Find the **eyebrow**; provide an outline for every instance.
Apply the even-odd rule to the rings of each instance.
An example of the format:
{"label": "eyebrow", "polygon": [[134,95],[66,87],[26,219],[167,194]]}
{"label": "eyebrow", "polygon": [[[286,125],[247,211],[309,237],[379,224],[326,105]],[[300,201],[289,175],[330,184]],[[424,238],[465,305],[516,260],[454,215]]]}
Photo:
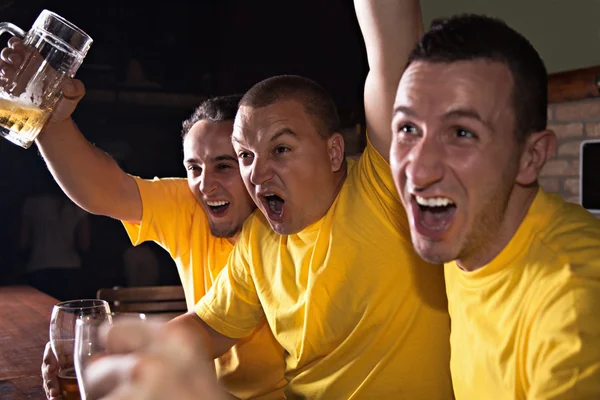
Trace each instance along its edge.
{"label": "eyebrow", "polygon": [[298,139],[298,135],[294,132],[288,128],[284,128],[271,137],[270,142],[272,142],[276,140],[282,136],[286,135],[290,135],[295,138]]}
{"label": "eyebrow", "polygon": [[[459,109],[454,109],[447,112],[443,115],[443,119],[462,118],[460,117],[466,118],[473,119],[485,125],[488,129],[493,130],[489,123],[484,119],[475,110],[469,109],[465,109],[457,108]],[[408,107],[404,106],[396,106],[393,111],[393,114],[400,113],[406,114],[407,116],[416,117],[417,115],[415,111]]]}
{"label": "eyebrow", "polygon": [[[289,135],[299,140],[299,136],[293,131],[288,128],[284,128],[272,136],[269,140],[271,142],[275,141],[279,138],[284,135]],[[244,142],[243,140],[239,140],[234,136],[232,136],[232,143],[233,141],[239,144],[243,144]]]}
{"label": "eyebrow", "polygon": [[[238,162],[237,158],[230,155],[221,155],[210,158],[209,162],[216,163],[222,161],[227,161]],[[184,159],[184,164],[190,164],[199,163],[199,160],[195,158],[190,158],[185,160]]]}

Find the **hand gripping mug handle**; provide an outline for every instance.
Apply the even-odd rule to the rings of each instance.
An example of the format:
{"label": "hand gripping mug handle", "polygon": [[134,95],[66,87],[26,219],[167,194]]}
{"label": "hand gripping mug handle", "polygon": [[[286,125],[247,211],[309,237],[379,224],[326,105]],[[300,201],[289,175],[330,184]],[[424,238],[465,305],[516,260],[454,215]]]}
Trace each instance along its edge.
{"label": "hand gripping mug handle", "polygon": [[9,33],[14,36],[20,37],[22,40],[25,36],[26,34],[27,33],[17,26],[11,23],[7,22],[1,22],[0,25],[0,35],[4,34],[5,33]]}

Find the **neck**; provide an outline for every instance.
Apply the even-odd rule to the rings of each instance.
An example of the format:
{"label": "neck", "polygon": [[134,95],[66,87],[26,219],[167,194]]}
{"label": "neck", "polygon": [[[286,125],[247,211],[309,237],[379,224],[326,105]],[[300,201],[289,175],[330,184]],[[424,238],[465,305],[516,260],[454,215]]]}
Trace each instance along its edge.
{"label": "neck", "polygon": [[344,162],[342,166],[339,171],[334,174],[335,189],[332,196],[331,203],[332,203],[339,193],[347,177],[347,164],[344,160]]}
{"label": "neck", "polygon": [[538,184],[526,187],[516,186],[510,196],[501,221],[497,230],[493,234],[493,240],[488,242],[479,250],[463,256],[456,260],[458,266],[465,271],[474,271],[481,268],[490,263],[493,259],[499,255],[512,239],[528,212],[533,202],[538,191]]}
{"label": "neck", "polygon": [[233,245],[235,245],[236,242],[240,233],[241,232],[238,232],[232,237],[227,238],[227,241],[231,243]]}

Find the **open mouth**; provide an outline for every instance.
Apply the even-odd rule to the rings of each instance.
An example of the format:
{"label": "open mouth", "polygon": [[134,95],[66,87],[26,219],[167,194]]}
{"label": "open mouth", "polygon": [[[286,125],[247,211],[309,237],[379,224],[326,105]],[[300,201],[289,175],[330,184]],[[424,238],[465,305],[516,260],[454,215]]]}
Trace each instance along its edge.
{"label": "open mouth", "polygon": [[419,196],[413,195],[413,210],[417,227],[420,233],[431,238],[439,238],[450,226],[456,211],[456,204],[450,199],[446,197],[434,197],[426,198]]}
{"label": "open mouth", "polygon": [[283,219],[284,206],[285,202],[282,198],[275,194],[266,194],[262,196],[262,201],[268,214],[268,218],[274,221],[281,222]]}
{"label": "open mouth", "polygon": [[230,202],[224,201],[207,201],[206,203],[209,209],[211,214],[217,217],[219,217],[224,216],[228,209],[230,205]]}

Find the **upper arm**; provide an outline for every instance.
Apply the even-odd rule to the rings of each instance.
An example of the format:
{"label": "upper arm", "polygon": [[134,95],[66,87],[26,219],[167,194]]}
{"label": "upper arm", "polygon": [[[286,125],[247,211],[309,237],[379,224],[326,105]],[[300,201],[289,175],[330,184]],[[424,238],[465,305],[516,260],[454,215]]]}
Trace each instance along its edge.
{"label": "upper arm", "polygon": [[389,151],[392,135],[391,127],[392,109],[399,81],[406,65],[409,54],[422,32],[422,21],[419,0],[354,0],[355,8],[361,30],[365,43],[369,65],[369,72],[365,82],[364,95],[364,103],[368,136],[375,149],[389,162]]}
{"label": "upper arm", "polygon": [[531,384],[526,398],[539,399],[577,399],[600,398],[600,320],[596,311],[600,308],[600,284],[596,283],[592,285],[588,282],[575,282],[548,301],[548,305],[539,311],[540,317],[532,329],[532,338],[529,344],[531,351],[529,356],[527,369]]}
{"label": "upper arm", "polygon": [[117,219],[134,223],[140,223],[142,219],[142,212],[143,210],[141,196],[136,182],[134,178],[127,174],[123,174],[122,179],[120,184],[121,186],[119,193],[121,193],[121,198],[115,204],[116,208],[110,216]]}

